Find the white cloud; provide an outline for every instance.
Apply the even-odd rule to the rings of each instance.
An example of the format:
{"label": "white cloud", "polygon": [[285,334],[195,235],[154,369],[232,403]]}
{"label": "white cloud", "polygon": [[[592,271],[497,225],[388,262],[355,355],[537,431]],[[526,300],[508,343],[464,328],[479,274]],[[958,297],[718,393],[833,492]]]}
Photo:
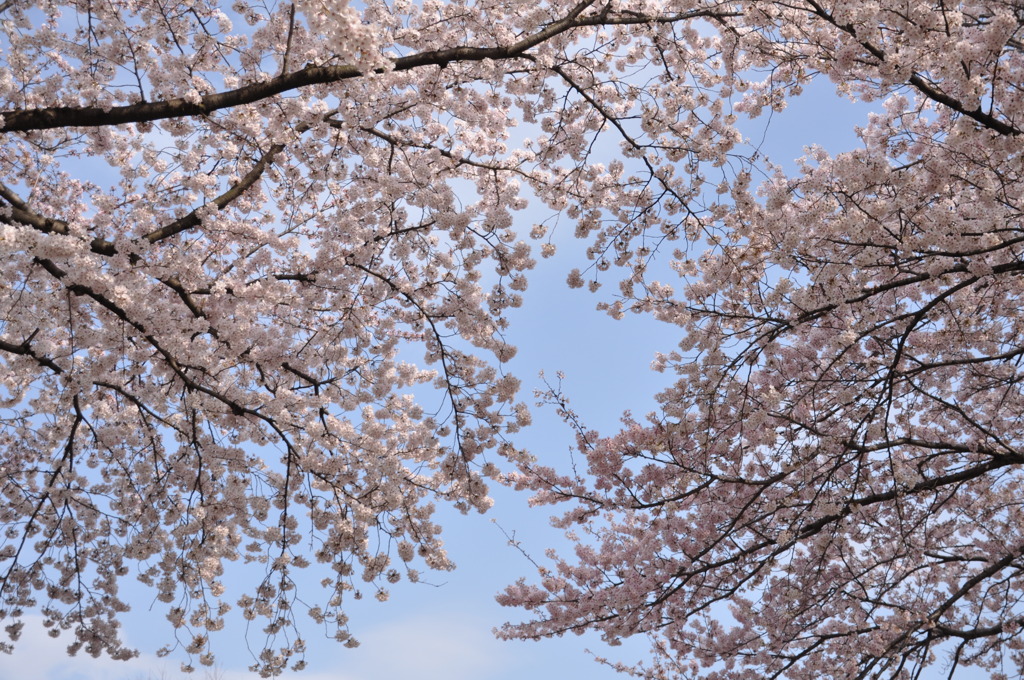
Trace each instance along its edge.
{"label": "white cloud", "polygon": [[476,680],[498,676],[509,664],[509,650],[493,637],[487,624],[481,620],[456,618],[452,615],[418,615],[374,626],[359,637],[362,646],[355,650],[338,650],[336,657],[341,667],[331,680],[378,680],[382,678],[414,678],[418,680]]}
{"label": "white cloud", "polygon": [[[413,616],[378,624],[367,629],[359,637],[362,645],[356,649],[345,649],[338,645],[324,644],[321,651],[330,651],[329,658],[319,658],[313,669],[283,676],[289,680],[372,680],[410,678],[418,680],[477,680],[499,676],[511,665],[510,650],[494,639],[486,622],[453,614],[433,616],[418,614]],[[27,616],[22,637],[11,655],[0,655],[0,678],[30,678],[42,680],[253,680],[256,676],[243,668],[209,670],[200,667],[190,676],[179,672],[180,659],[175,657],[164,659],[146,654],[127,662],[115,661],[105,657],[97,659],[84,655],[69,657],[66,651],[68,637],[53,639],[47,636],[41,626],[39,617]]]}
{"label": "white cloud", "polygon": [[85,654],[69,657],[66,648],[72,636],[66,634],[56,639],[49,637],[41,625],[42,617],[29,615],[24,617],[25,626],[21,637],[15,645],[14,654],[0,654],[0,678],[36,678],[48,680],[104,680],[121,679],[158,680],[172,677],[168,672],[169,664],[164,660],[153,657],[140,657],[127,663],[103,657],[95,659]]}

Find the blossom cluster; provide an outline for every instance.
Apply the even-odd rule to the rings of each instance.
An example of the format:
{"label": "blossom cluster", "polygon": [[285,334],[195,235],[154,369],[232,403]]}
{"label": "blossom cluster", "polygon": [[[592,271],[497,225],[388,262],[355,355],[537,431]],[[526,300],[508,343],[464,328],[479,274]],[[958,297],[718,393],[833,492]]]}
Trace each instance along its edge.
{"label": "blossom cluster", "polygon": [[[300,613],[350,647],[348,601],[432,569],[452,569],[433,511],[438,501],[467,512],[488,509],[487,483],[500,479],[537,492],[537,501],[574,503],[559,523],[576,531],[577,552],[502,596],[537,617],[503,634],[527,638],[597,628],[611,641],[642,632],[653,639],[653,661],[632,671],[650,677],[861,677],[908,674],[948,648],[951,666],[1021,667],[1021,393],[1023,17],[1014,3],[835,0],[389,1],[303,0],[293,3],[142,0],[0,3],[0,602],[6,633],[16,641],[26,612],[40,611],[51,634],[71,633],[70,651],[130,657],[119,634],[123,580],[137,577],[165,605],[174,647],[206,664],[229,612],[259,623],[267,637],[253,663],[264,676],[304,665]],[[552,394],[577,432],[590,470],[571,475],[536,463],[512,439],[531,419],[506,368],[508,311],[521,305],[534,262],[531,240],[550,258],[564,233],[585,240],[587,261],[570,265],[569,286],[596,289],[617,275],[618,291],[600,302],[610,315],[649,314],[680,329],[681,344],[654,362],[679,380],[660,396],[663,411],[606,439],[587,431]],[[794,177],[768,164],[744,142],[743,122],[782,109],[815,77],[831,79],[843,95],[882,103],[860,132],[863,148],[835,156],[811,147]],[[529,199],[551,216],[531,228],[516,221]],[[299,593],[303,569],[322,574],[320,599]],[[225,576],[235,569],[258,577],[245,585]]]}
{"label": "blossom cluster", "polygon": [[[501,629],[504,637],[526,639],[595,629],[611,644],[631,635],[648,635],[653,653],[648,662],[622,669],[643,678],[910,678],[935,665],[949,678],[973,668],[997,679],[1024,669],[1024,532],[1024,389],[1022,325],[1024,97],[1019,86],[1024,73],[1024,15],[1011,3],[815,2],[792,3],[737,3],[706,50],[687,54],[682,63],[716,98],[679,140],[694,144],[697,163],[676,165],[691,180],[708,173],[702,202],[686,201],[673,228],[659,241],[648,225],[634,236],[622,220],[596,233],[593,269],[573,272],[568,284],[582,286],[604,257],[623,272],[617,300],[603,303],[610,314],[645,313],[679,327],[679,347],[658,356],[653,367],[677,377],[647,420],[627,417],[619,433],[605,437],[585,427],[556,388],[546,395],[574,429],[587,468],[572,472],[530,463],[513,478],[541,504],[567,504],[555,524],[566,528],[576,550],[540,565],[537,578],[510,586],[500,601],[531,611],[531,620]],[[751,117],[782,108],[814,77],[829,77],[842,95],[880,104],[859,131],[860,147],[837,155],[809,146],[795,175],[734,149],[720,172],[697,140],[713,131],[726,141],[728,115]],[[671,204],[671,175],[652,173],[650,209]],[[654,271],[636,239],[673,248],[670,265]]]}

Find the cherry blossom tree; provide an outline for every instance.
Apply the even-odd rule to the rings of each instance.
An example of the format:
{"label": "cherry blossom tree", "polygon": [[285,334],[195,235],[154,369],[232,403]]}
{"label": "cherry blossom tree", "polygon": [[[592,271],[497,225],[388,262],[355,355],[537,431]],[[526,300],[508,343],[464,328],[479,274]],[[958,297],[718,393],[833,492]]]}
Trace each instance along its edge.
{"label": "cherry blossom tree", "polygon": [[[656,273],[640,247],[613,243],[626,269],[619,298],[605,305],[611,314],[645,313],[679,326],[680,347],[657,358],[655,367],[678,376],[647,420],[627,416],[619,433],[604,437],[582,424],[557,384],[544,397],[573,425],[586,465],[577,471],[530,465],[517,477],[520,486],[537,491],[537,502],[571,505],[556,521],[576,542],[575,552],[541,566],[537,582],[511,585],[501,601],[530,609],[533,619],[503,628],[502,635],[524,639],[597,629],[609,643],[643,633],[653,643],[650,661],[623,669],[644,678],[885,678],[1020,677],[1024,671],[1024,391],[1022,172],[1024,10],[1018,2],[800,1],[733,3],[738,14],[708,25],[722,62],[705,88],[713,116],[746,115],[796,93],[808,77],[826,76],[851,97],[881,104],[859,132],[861,148],[834,155],[810,147],[797,174],[731,162],[735,171],[706,178],[719,192],[700,213],[679,218],[671,272]],[[707,51],[687,58],[711,64]]]}
{"label": "cherry blossom tree", "polygon": [[[28,613],[40,613],[51,635],[70,634],[69,652],[131,657],[119,633],[126,580],[141,580],[166,607],[175,647],[206,666],[214,662],[211,640],[233,610],[267,635],[253,669],[267,675],[303,665],[300,615],[350,645],[346,604],[365,590],[385,600],[389,583],[418,579],[420,569],[451,569],[432,515],[437,501],[468,511],[488,508],[487,480],[525,459],[507,439],[530,418],[517,396],[518,381],[501,367],[515,350],[504,340],[507,310],[520,304],[532,251],[512,219],[528,197],[579,224],[578,230],[672,231],[687,199],[702,189],[671,169],[686,154],[721,158],[731,142],[718,116],[709,127],[687,118],[698,104],[679,78],[708,40],[692,22],[733,15],[725,4],[493,3],[313,0],[290,3],[188,1],[40,2],[0,2],[0,440],[0,524],[0,615],[13,644]],[[623,142],[640,175],[626,175],[622,161],[607,166],[601,136]],[[228,562],[252,564],[234,573],[259,576],[240,593],[223,578]],[[650,50],[665,50],[666,77],[642,81]],[[300,573],[324,574],[318,593],[299,592]],[[512,129],[528,123],[534,140]]]}
{"label": "cherry blossom tree", "polygon": [[[576,556],[547,568],[539,585],[517,584],[502,599],[538,615],[503,634],[527,638],[597,628],[611,641],[642,632],[653,637],[654,659],[634,672],[654,677],[908,677],[932,663],[1010,671],[1021,667],[1019,430],[1022,417],[1018,385],[1021,11],[1014,2],[625,0],[441,2],[306,0],[290,3],[134,0],[58,3],[0,2],[0,444],[2,448],[0,610],[13,643],[28,612],[41,612],[50,634],[71,633],[70,651],[130,657],[118,631],[125,579],[141,579],[166,606],[175,643],[206,665],[213,662],[211,639],[233,609],[268,635],[253,669],[267,675],[303,665],[300,614],[352,645],[345,605],[365,589],[384,600],[388,584],[450,566],[433,515],[435,501],[468,511],[488,508],[487,480],[508,481],[574,507],[560,521],[580,539]],[[550,226],[569,223],[591,258],[568,278],[572,287],[619,279],[608,313],[648,313],[680,327],[681,346],[656,362],[680,380],[661,396],[662,412],[604,439],[577,423],[557,389],[548,396],[575,426],[588,469],[575,473],[543,467],[515,447],[513,434],[530,420],[508,373],[507,312],[520,304],[533,262],[529,237],[553,254]],[[885,103],[862,130],[863,148],[840,156],[810,149],[801,173],[790,178],[743,142],[743,120],[781,108],[814,77],[828,77],[849,97]],[[224,583],[225,562],[253,562],[258,577],[240,595]],[[525,229],[517,215],[529,199],[553,217]],[[299,585],[305,572],[326,573],[319,594]]]}

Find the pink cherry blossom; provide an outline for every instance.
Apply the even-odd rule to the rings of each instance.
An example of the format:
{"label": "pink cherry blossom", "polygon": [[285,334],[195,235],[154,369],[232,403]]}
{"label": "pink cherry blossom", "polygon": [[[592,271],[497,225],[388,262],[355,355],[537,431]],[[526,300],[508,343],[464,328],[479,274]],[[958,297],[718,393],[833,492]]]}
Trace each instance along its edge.
{"label": "pink cherry blossom", "polygon": [[[780,109],[817,71],[852,97],[885,102],[860,132],[862,148],[835,155],[810,147],[796,177],[777,169],[758,185],[740,157],[734,171],[707,175],[718,199],[680,201],[689,214],[657,244],[677,243],[669,277],[657,282],[626,253],[653,234],[647,223],[637,235],[613,219],[594,241],[601,255],[619,254],[626,284],[608,313],[643,312],[679,326],[680,347],[657,357],[654,367],[679,376],[646,421],[627,418],[618,435],[600,437],[571,413],[559,388],[546,395],[574,429],[587,466],[573,474],[533,462],[521,467],[515,483],[534,491],[537,504],[569,504],[555,525],[565,527],[578,547],[507,590],[499,601],[528,610],[529,620],[502,628],[505,638],[532,638],[596,629],[611,644],[634,634],[650,638],[652,656],[627,672],[643,678],[911,678],[932,665],[950,678],[972,667],[991,677],[1017,676],[1024,665],[1022,454],[1021,230],[1022,13],[999,3],[808,2],[731,4],[736,14],[701,27],[707,47],[681,62],[705,83],[707,117],[682,137],[702,163],[726,162],[731,131],[720,102],[746,117]],[[674,198],[664,185],[651,205],[667,206]],[[568,283],[581,286],[586,274],[576,271]]]}
{"label": "pink cherry blossom", "polygon": [[[1021,648],[1021,379],[1021,11],[1011,2],[661,0],[490,2],[304,0],[294,3],[122,0],[104,3],[0,2],[0,379],[0,618],[13,645],[29,612],[41,612],[52,635],[69,634],[69,651],[130,658],[119,631],[124,579],[139,579],[166,608],[170,651],[213,664],[216,634],[234,611],[263,631],[252,668],[266,676],[303,665],[305,618],[354,647],[346,605],[368,593],[386,600],[389,584],[452,567],[433,516],[436,501],[469,513],[489,508],[488,479],[535,491],[537,503],[571,503],[557,523],[575,532],[578,549],[500,596],[535,617],[501,633],[525,639],[595,628],[611,643],[638,633],[651,637],[653,656],[632,672],[651,678],[908,677],[925,666],[978,667],[993,675],[1024,666]],[[522,305],[535,255],[555,257],[554,224],[585,240],[588,260],[569,264],[568,286],[615,291],[600,304],[613,317],[644,312],[679,328],[680,343],[654,360],[656,369],[679,375],[654,415],[606,438],[585,428],[556,390],[549,396],[575,429],[589,468],[572,474],[542,464],[513,444],[530,416],[509,373],[508,311]],[[841,94],[880,105],[861,131],[862,148],[835,156],[811,146],[794,176],[770,165],[745,143],[743,122],[784,109],[812,78],[830,78]],[[223,578],[230,561],[259,576],[237,590]],[[530,203],[550,217],[539,227],[521,211]]]}

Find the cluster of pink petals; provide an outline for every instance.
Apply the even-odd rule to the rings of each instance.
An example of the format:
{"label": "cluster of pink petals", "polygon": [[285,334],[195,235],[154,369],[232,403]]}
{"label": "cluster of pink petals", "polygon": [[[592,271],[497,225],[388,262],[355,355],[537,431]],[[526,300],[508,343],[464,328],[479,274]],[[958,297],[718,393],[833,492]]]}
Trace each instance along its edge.
{"label": "cluster of pink petals", "polygon": [[[646,632],[655,654],[633,672],[653,678],[899,677],[934,663],[980,666],[993,675],[1022,665],[1022,383],[1023,17],[1013,3],[852,0],[773,2],[694,0],[251,2],[121,0],[105,3],[0,3],[0,538],[0,617],[14,642],[27,612],[39,611],[54,636],[71,631],[70,651],[131,657],[119,634],[123,579],[138,578],[163,602],[176,646],[208,665],[225,616],[236,611],[267,635],[253,668],[266,676],[304,665],[300,613],[349,646],[348,602],[427,569],[451,569],[433,514],[437,500],[466,512],[488,508],[487,481],[498,478],[535,491],[539,503],[572,502],[561,522],[577,538],[577,552],[507,590],[501,601],[530,609],[535,619],[502,630],[510,638],[597,629],[610,641]],[[514,446],[514,434],[530,420],[506,371],[508,310],[520,306],[534,260],[527,233],[555,256],[553,224],[568,225],[589,249],[568,285],[595,289],[619,273],[609,314],[646,313],[680,328],[681,346],[654,362],[679,380],[660,396],[663,411],[606,439],[585,430],[552,394],[578,433],[589,467],[575,476],[537,464]],[[797,176],[770,169],[744,143],[743,120],[781,110],[814,77],[828,77],[849,97],[885,102],[860,131],[863,148],[835,156],[811,147]],[[529,199],[553,217],[530,231],[517,216]],[[253,563],[251,585],[224,583],[229,562]],[[298,593],[303,572],[321,576],[319,594]]]}

